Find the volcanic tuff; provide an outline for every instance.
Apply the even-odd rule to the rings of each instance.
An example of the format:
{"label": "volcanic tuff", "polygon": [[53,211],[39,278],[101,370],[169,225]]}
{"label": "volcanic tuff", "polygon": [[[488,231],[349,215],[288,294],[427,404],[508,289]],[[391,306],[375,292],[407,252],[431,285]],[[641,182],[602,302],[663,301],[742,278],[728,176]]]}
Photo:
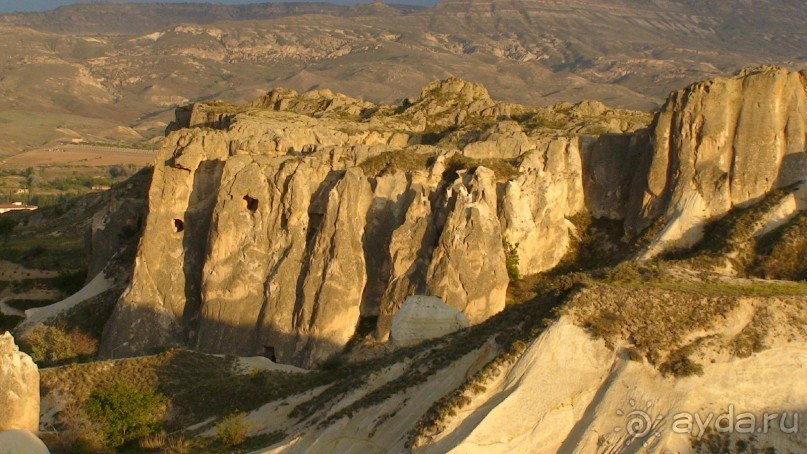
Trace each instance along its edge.
{"label": "volcanic tuff", "polygon": [[[378,317],[375,338],[387,339],[394,315],[409,294],[428,294],[440,297],[477,325],[503,309],[510,274],[530,275],[555,268],[580,235],[570,218],[584,213],[625,222],[627,235],[648,235],[642,257],[685,245],[675,232],[687,231],[686,245],[697,239],[702,225],[773,190],[805,179],[806,74],[763,66],[728,78],[696,84],[672,95],[650,125],[647,116],[588,102],[537,108],[497,102],[479,85],[453,78],[426,86],[418,99],[396,106],[378,105],[321,90],[300,94],[290,90],[274,90],[248,106],[201,102],[179,111],[158,158],[149,195],[149,211],[130,288],[125,292],[105,330],[104,349],[140,353],[170,345],[189,345],[204,351],[254,355],[272,347],[278,360],[310,367],[343,350],[362,318]],[[781,214],[779,221],[791,219],[801,207],[795,205]]]}
{"label": "volcanic tuff", "polygon": [[0,391],[0,432],[8,430],[23,430],[35,433],[39,432],[39,413],[40,407],[39,384],[39,372],[37,366],[26,353],[21,353],[10,333],[6,332],[0,335]]}

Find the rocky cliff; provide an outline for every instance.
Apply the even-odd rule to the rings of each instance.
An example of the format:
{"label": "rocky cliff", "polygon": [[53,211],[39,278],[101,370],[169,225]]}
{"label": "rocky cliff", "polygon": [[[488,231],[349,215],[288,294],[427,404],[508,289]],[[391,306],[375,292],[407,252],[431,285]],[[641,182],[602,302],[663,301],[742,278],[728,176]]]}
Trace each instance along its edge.
{"label": "rocky cliff", "polygon": [[656,117],[652,130],[650,153],[645,154],[636,172],[627,221],[628,227],[639,232],[661,216],[665,221],[664,228],[645,251],[644,257],[651,257],[671,247],[689,247],[702,237],[702,226],[708,221],[721,217],[733,207],[752,204],[774,189],[789,185],[807,178],[807,74],[772,67],[763,67],[744,71],[732,78],[722,78],[696,84],[671,95]]}
{"label": "rocky cliff", "polygon": [[628,237],[643,232],[647,238],[639,257],[649,258],[666,250],[694,244],[703,224],[806,176],[804,161],[807,102],[805,75],[776,68],[761,68],[692,86],[672,95],[650,125],[641,113],[610,109],[596,102],[537,108],[495,102],[480,85],[453,78],[426,86],[419,99],[396,106],[376,105],[323,90],[303,94],[275,89],[247,107],[205,102],[180,111],[158,159],[149,196],[149,212],[130,287],[122,297],[105,331],[104,349],[140,353],[171,345],[189,345],[204,351],[253,355],[273,351],[279,361],[311,366],[344,349],[362,319],[376,319],[375,339],[388,339],[392,319],[407,297],[416,293],[438,296],[476,325],[504,309],[509,279],[550,270],[560,262],[582,235],[570,220],[578,213],[624,221]]}

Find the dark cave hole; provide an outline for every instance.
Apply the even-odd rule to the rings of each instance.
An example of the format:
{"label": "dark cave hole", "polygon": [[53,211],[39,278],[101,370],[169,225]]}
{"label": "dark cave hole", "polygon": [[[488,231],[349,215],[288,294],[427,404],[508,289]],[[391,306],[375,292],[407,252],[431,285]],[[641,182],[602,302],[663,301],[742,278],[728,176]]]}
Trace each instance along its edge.
{"label": "dark cave hole", "polygon": [[175,231],[178,233],[183,232],[185,227],[184,226],[184,222],[180,219],[174,219],[174,223]]}
{"label": "dark cave hole", "polygon": [[276,363],[277,361],[275,350],[276,349],[272,346],[264,346],[264,357],[265,357]]}
{"label": "dark cave hole", "polygon": [[246,201],[247,205],[247,209],[253,212],[255,212],[258,208],[259,201],[257,199],[253,198],[248,195],[245,195],[243,199]]}

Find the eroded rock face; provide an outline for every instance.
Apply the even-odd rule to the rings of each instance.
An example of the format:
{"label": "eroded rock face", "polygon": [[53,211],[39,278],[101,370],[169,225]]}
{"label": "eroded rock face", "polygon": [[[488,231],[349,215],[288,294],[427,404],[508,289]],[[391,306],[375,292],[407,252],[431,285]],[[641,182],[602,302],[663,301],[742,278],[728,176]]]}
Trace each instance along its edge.
{"label": "eroded rock face", "polygon": [[497,217],[498,205],[493,171],[479,166],[473,175],[461,175],[457,182],[452,186],[448,202],[448,212],[443,229],[433,253],[426,279],[428,293],[442,298],[448,304],[462,311],[472,323],[476,324],[501,311],[504,307],[507,286],[509,281],[502,244],[501,226]]}
{"label": "eroded rock face", "polygon": [[126,329],[105,329],[103,348],[107,350],[129,343],[120,350],[144,352],[164,346],[184,344],[188,338],[188,323],[198,316],[201,303],[199,289],[212,210],[219,191],[220,177],[229,149],[225,134],[219,131],[207,131],[203,134],[194,134],[194,130],[182,130],[158,154],[149,195],[148,218],[136,259],[133,281],[122,297],[107,326],[117,327],[126,326]]}
{"label": "eroded rock face", "polygon": [[[279,361],[309,366],[325,359],[346,345],[361,317],[378,317],[376,337],[388,338],[393,317],[409,295],[424,294],[438,295],[476,324],[503,309],[508,281],[503,238],[518,246],[521,273],[529,274],[552,268],[568,248],[570,231],[565,218],[582,210],[581,165],[577,139],[535,133],[514,121],[498,121],[514,107],[492,100],[483,86],[455,78],[427,85],[419,99],[394,110],[321,90],[304,94],[276,89],[246,108],[209,103],[178,110],[177,120],[157,161],[149,197],[149,211],[132,281],[107,325],[103,345],[105,352],[144,353],[164,346],[189,344],[203,351],[253,355],[272,350]],[[456,169],[455,155],[473,159],[520,159],[515,175],[500,174],[472,162]],[[364,174],[363,164],[387,155],[405,155],[402,168],[390,167],[380,173]],[[437,146],[420,146],[426,126],[452,132]],[[461,128],[466,124],[490,123],[483,134],[463,136]],[[410,168],[409,159],[427,163]],[[356,122],[356,116],[368,117],[368,122]]]}
{"label": "eroded rock face", "polygon": [[[804,74],[766,67],[730,78],[697,84],[671,97],[649,130],[639,128],[637,116],[593,103],[537,110],[494,102],[480,85],[451,78],[425,87],[420,99],[397,106],[379,106],[322,90],[304,94],[275,89],[248,107],[207,104],[179,111],[177,125],[186,127],[170,133],[159,155],[149,195],[149,210],[130,288],[125,292],[105,330],[103,350],[139,354],[170,345],[189,345],[205,351],[253,355],[272,350],[280,361],[310,366],[343,349],[362,317],[378,317],[375,335],[380,341],[389,338],[393,318],[410,295],[438,296],[475,325],[503,309],[508,281],[506,247],[518,253],[518,272],[525,276],[554,268],[569,250],[575,234],[570,218],[581,213],[625,221],[627,233],[637,233],[655,221],[662,225],[644,256],[694,241],[702,224],[738,205],[751,203],[774,188],[806,178],[804,154],[807,108]],[[582,138],[589,118],[612,133]]]}
{"label": "eroded rock face", "polygon": [[5,331],[0,337],[0,431],[17,429],[36,433],[39,429],[40,393],[39,388],[39,372],[37,366],[27,354],[20,352],[11,334]]}
{"label": "eroded rock face", "polygon": [[515,179],[507,183],[500,214],[504,238],[511,247],[515,247],[519,257],[518,269],[521,275],[535,274],[552,268],[562,259],[569,247],[572,227],[567,219],[581,211],[584,207],[580,153],[577,140],[558,139],[552,142],[542,151],[534,151],[524,154],[520,168],[521,174]]}
{"label": "eroded rock face", "polygon": [[627,227],[639,232],[660,216],[666,217],[666,225],[642,256],[649,258],[670,247],[686,247],[700,239],[704,222],[722,216],[733,207],[754,202],[773,189],[802,180],[807,170],[805,156],[807,145],[807,78],[805,74],[772,67],[764,67],[744,71],[733,78],[721,78],[695,84],[672,95],[667,101],[655,120],[651,140],[651,152],[637,170]]}

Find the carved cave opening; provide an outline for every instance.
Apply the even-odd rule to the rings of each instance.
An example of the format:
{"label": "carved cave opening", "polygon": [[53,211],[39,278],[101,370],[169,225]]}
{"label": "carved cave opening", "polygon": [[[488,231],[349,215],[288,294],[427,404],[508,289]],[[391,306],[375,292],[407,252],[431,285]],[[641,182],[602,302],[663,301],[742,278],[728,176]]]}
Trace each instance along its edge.
{"label": "carved cave opening", "polygon": [[258,211],[257,210],[259,205],[259,201],[256,199],[247,195],[242,199],[246,201],[246,205],[248,210],[252,212]]}

